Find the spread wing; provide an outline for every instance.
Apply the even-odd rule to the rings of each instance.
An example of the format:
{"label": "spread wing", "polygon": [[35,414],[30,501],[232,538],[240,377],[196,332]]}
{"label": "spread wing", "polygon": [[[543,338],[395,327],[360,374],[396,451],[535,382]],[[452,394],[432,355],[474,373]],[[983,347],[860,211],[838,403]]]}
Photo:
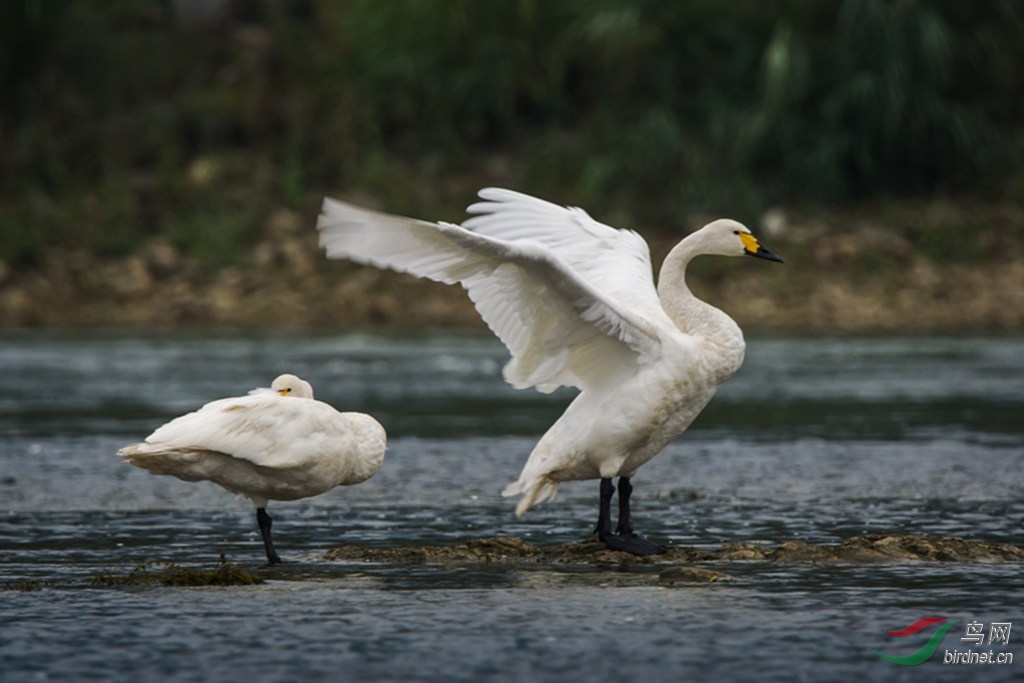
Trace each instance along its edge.
{"label": "spread wing", "polygon": [[500,188],[484,188],[478,194],[484,201],[473,204],[466,210],[475,216],[463,222],[462,226],[479,234],[506,241],[529,240],[539,242],[563,260],[576,274],[623,307],[659,321],[664,312],[653,281],[651,257],[646,241],[634,231],[617,229],[596,221],[580,208],[560,206],[522,193]]}
{"label": "spread wing", "polygon": [[450,284],[461,283],[486,323],[507,347],[513,357],[505,369],[505,379],[518,388],[533,386],[546,393],[562,385],[584,388],[600,385],[623,373],[634,373],[637,365],[658,354],[661,342],[657,325],[612,296],[599,283],[595,272],[586,277],[566,249],[555,249],[543,240],[528,236],[494,236],[448,223],[434,223],[384,214],[326,198],[317,224],[321,243],[330,258],[345,258]]}

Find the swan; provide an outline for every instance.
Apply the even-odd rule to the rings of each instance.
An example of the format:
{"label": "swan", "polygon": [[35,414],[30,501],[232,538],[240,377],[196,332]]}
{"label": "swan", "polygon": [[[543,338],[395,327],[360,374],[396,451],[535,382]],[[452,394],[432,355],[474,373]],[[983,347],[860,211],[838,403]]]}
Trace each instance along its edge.
{"label": "swan", "polygon": [[[600,479],[597,537],[607,547],[642,556],[664,550],[635,532],[630,510],[633,475],[689,426],[717,390],[742,364],[745,346],[742,330],[727,314],[694,296],[685,284],[685,267],[698,255],[748,256],[780,262],[781,258],[761,245],[748,228],[732,219],[718,219],[687,236],[667,254],[655,287],[648,244],[638,233],[601,224],[581,209],[561,206],[511,190],[485,187],[467,211],[473,216],[459,225],[392,216],[325,197],[318,220],[319,242],[329,258],[350,260],[464,287],[482,318],[512,354],[502,373],[511,386],[550,392],[561,386],[577,387],[580,392],[534,447],[517,481],[504,488],[503,495],[521,495],[515,514],[522,515],[534,504],[551,498],[563,481]],[[618,476],[618,520],[614,533],[611,526],[611,504]]]}
{"label": "swan", "polygon": [[281,562],[271,539],[272,518],[265,512],[268,500],[292,500],[319,495],[339,485],[353,485],[367,480],[379,470],[386,450],[386,434],[382,426],[371,416],[355,412],[339,412],[327,404],[314,399],[311,384],[291,374],[282,374],[267,388],[255,389],[245,396],[215,400],[156,429],[144,442],[128,445],[118,451],[127,463],[157,474],[172,475],[186,481],[210,480],[232,493],[248,497],[256,507],[257,521],[270,565]]}

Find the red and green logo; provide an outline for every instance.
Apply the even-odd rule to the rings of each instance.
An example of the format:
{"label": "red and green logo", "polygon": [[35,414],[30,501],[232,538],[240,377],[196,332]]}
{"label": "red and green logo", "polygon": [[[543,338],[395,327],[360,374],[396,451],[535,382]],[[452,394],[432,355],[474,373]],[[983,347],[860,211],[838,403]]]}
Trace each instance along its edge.
{"label": "red and green logo", "polygon": [[944,624],[934,634],[928,642],[916,652],[903,656],[887,655],[873,650],[869,650],[882,658],[893,663],[907,666],[920,664],[928,660],[936,651],[947,632],[958,622],[956,621],[949,622],[944,618],[933,616],[920,619],[902,629],[894,631],[885,631],[888,635],[896,637],[904,637],[916,634],[935,624]]}

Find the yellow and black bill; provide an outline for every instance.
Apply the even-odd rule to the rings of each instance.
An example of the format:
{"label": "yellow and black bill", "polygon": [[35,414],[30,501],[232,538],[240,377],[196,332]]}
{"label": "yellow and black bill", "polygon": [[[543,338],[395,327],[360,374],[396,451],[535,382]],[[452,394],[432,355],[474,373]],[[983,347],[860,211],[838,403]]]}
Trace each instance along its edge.
{"label": "yellow and black bill", "polygon": [[754,257],[777,262],[782,263],[784,262],[782,258],[773,252],[762,246],[754,235],[750,233],[742,232],[740,237],[745,249],[745,254]]}

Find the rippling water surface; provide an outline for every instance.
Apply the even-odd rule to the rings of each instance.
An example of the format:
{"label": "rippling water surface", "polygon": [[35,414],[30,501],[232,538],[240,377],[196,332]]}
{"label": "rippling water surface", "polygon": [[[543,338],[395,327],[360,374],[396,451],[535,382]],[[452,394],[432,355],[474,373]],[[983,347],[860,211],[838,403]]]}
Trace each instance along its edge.
{"label": "rippling water surface", "polygon": [[[575,568],[522,570],[324,563],[316,556],[336,545],[398,546],[449,543],[501,534],[549,544],[586,538],[596,515],[597,482],[567,483],[556,498],[518,520],[498,491],[515,477],[534,443],[572,395],[513,391],[500,380],[504,350],[490,338],[442,336],[137,336],[27,332],[0,336],[0,680],[76,680],[276,681],[397,680],[651,681],[704,680],[1021,680],[1024,670],[1024,577],[1020,565],[907,564],[875,566],[795,566],[735,562],[717,566],[735,580],[701,586],[632,586],[620,580],[625,569]],[[688,433],[636,476],[635,513],[640,531],[662,542],[714,547],[731,542],[836,542],[863,533],[939,534],[1024,544],[1024,341],[1015,339],[751,339],[744,368],[723,388]],[[271,504],[277,547],[288,563],[260,586],[240,588],[92,588],[91,578],[152,562],[212,568],[221,557],[258,569],[263,556],[251,505],[210,484],[191,484],[124,466],[114,452],[167,420],[216,397],[241,394],[287,370],[311,380],[320,400],[377,415],[390,434],[384,468],[369,482],[304,501]],[[1021,661],[1005,665],[943,665],[943,649],[969,649],[963,624],[1019,623],[1007,645],[980,649],[1019,654]],[[884,634],[932,614],[958,621],[933,658],[918,667],[890,664],[869,651],[906,656],[926,644],[934,629],[899,639]]]}

